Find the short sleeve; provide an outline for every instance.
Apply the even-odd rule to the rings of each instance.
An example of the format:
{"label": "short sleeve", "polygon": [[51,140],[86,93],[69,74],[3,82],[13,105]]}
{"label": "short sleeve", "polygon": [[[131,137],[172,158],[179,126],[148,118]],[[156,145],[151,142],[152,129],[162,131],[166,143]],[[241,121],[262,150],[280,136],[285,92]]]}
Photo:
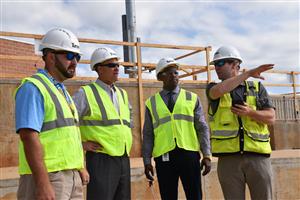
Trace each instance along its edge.
{"label": "short sleeve", "polygon": [[211,109],[211,110],[208,114],[212,116],[216,113],[219,103],[220,99],[218,98],[219,99],[214,99],[214,100],[210,98],[209,94],[209,90],[218,83],[209,83],[207,86],[206,91],[206,95],[208,100],[208,104],[210,105],[208,105]]}
{"label": "short sleeve", "polygon": [[27,82],[21,86],[17,92],[15,99],[16,103],[15,104],[15,111],[16,129],[17,134],[21,128],[29,128],[39,132],[41,131],[44,119],[44,100],[42,95],[39,89],[32,83],[31,82]]}
{"label": "short sleeve", "polygon": [[275,108],[268,93],[266,89],[263,85],[264,84],[259,83],[259,91],[258,98],[259,96],[258,100],[259,108],[260,109]]}

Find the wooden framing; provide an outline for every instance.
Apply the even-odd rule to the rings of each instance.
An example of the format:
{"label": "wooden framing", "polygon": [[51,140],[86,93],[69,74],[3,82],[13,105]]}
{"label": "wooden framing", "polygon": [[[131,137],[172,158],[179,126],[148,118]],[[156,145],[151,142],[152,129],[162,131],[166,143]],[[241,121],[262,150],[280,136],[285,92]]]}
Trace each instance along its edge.
{"label": "wooden framing", "polygon": [[210,65],[210,54],[209,53],[210,49],[208,48],[205,49],[206,56],[206,60],[207,66],[206,64],[207,76],[207,83],[210,83],[211,82],[211,78]]}
{"label": "wooden framing", "polygon": [[137,66],[138,68],[138,83],[139,99],[140,123],[140,128],[141,138],[143,137],[142,130],[143,132],[144,116],[144,106],[142,82],[142,70],[141,55],[141,51],[140,44],[138,41],[136,44]]}
{"label": "wooden framing", "polygon": [[[157,80],[146,80],[142,78],[142,70],[143,66],[146,70],[154,70],[156,66],[156,63],[142,63],[142,59],[141,50],[142,47],[149,48],[162,48],[169,49],[188,50],[192,50],[192,52],[176,57],[175,60],[178,60],[198,53],[205,52],[206,66],[194,65],[188,65],[182,64],[180,69],[186,73],[179,76],[181,78],[192,76],[194,80],[183,80],[182,82],[192,82],[196,84],[199,83],[208,83],[212,81],[211,74],[211,70],[214,70],[214,66],[210,66],[210,53],[212,49],[211,46],[204,47],[188,46],[179,45],[159,44],[154,44],[135,42],[128,42],[108,40],[89,39],[85,38],[79,38],[79,41],[83,43],[104,44],[124,46],[135,46],[137,58],[136,62],[121,62],[120,64],[127,67],[132,67],[137,66],[137,70],[138,78],[121,78],[122,81],[134,82],[138,82],[139,99],[140,119],[141,125],[140,130],[142,138],[142,127],[144,120],[144,104],[143,83],[148,82],[154,82]],[[287,74],[292,76],[292,84],[277,84],[267,83],[263,85],[270,86],[289,87],[293,87],[293,94],[295,101],[295,107],[299,112],[299,108],[296,99],[296,87],[300,87],[300,84],[296,84],[296,79],[295,75],[299,75],[300,72],[275,70],[271,70],[266,72],[267,73]],[[11,32],[0,31],[0,36],[9,37],[17,37],[37,39],[39,40],[44,36],[37,34],[31,34]],[[41,56],[26,56],[4,55],[0,55],[0,60],[20,60],[37,61],[41,60]],[[197,74],[207,72],[207,81],[197,80]],[[91,62],[88,60],[81,60],[80,63],[84,64],[88,64]],[[82,77],[74,79],[91,80],[91,77]],[[240,70],[244,73],[247,69],[244,68]]]}
{"label": "wooden framing", "polygon": [[297,93],[296,88],[296,80],[295,73],[293,70],[291,73],[293,88],[293,94],[294,102],[294,106],[297,112],[295,112],[295,119],[298,119],[298,116],[296,115],[299,115],[299,107],[298,102],[296,98],[296,91]]}
{"label": "wooden framing", "polygon": [[202,51],[203,51],[203,49],[199,49],[197,50],[192,52],[181,56],[179,56],[173,59],[176,60],[177,60],[190,56]]}

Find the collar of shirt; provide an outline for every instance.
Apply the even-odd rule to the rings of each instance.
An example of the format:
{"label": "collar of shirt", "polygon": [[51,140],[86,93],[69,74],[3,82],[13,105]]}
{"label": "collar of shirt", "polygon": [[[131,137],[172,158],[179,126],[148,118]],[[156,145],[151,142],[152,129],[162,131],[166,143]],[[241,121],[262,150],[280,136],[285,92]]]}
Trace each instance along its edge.
{"label": "collar of shirt", "polygon": [[[168,92],[172,92],[164,89],[161,91],[161,95],[166,96],[170,93]],[[178,94],[180,90],[179,86],[178,86],[173,90],[171,91],[175,94]]]}
{"label": "collar of shirt", "polygon": [[57,81],[50,75],[46,69],[38,69],[38,73],[40,73],[44,75],[54,84],[56,88],[60,89],[65,90],[65,86],[61,83]]}
{"label": "collar of shirt", "polygon": [[96,81],[96,85],[97,83],[101,88],[105,90],[111,99],[111,100],[113,103],[118,113],[120,114],[120,110],[119,106],[116,92],[116,89],[114,85],[115,84],[109,85],[98,79]]}
{"label": "collar of shirt", "polygon": [[116,92],[115,86],[113,83],[111,86],[98,79],[97,78],[96,83],[107,92],[110,93],[111,91],[112,89],[114,93],[115,92]]}
{"label": "collar of shirt", "polygon": [[56,80],[50,75],[46,69],[38,69],[38,73],[40,73],[44,75],[53,83],[56,88],[62,90],[64,94],[64,95],[68,102],[71,102],[71,100],[70,100],[68,95],[66,93],[66,89],[63,83],[61,83]]}

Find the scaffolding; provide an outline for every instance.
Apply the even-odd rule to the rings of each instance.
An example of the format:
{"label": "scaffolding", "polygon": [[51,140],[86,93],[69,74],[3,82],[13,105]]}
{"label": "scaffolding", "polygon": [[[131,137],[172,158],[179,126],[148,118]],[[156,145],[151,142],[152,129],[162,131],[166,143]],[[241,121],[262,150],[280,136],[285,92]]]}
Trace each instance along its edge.
{"label": "scaffolding", "polygon": [[[110,40],[106,40],[83,38],[79,38],[79,42],[83,43],[96,44],[100,44],[122,46],[135,47],[136,53],[136,62],[121,62],[120,64],[126,67],[137,67],[137,78],[124,78],[120,79],[123,81],[138,82],[139,99],[139,106],[140,110],[139,115],[142,125],[144,120],[143,83],[151,81],[153,82],[156,80],[150,79],[152,80],[143,79],[142,74],[144,71],[153,70],[155,69],[156,63],[146,63],[142,62],[141,48],[159,48],[166,49],[187,50],[191,51],[188,53],[174,58],[175,60],[179,60],[190,56],[196,54],[201,53],[205,53],[205,65],[193,65],[181,64],[180,71],[183,71],[178,78],[192,77],[193,83],[197,84],[202,83],[206,84],[212,82],[211,72],[214,68],[214,66],[210,65],[210,53],[212,49],[211,46],[199,47],[201,46],[185,46],[181,45],[159,44],[135,42],[127,42]],[[265,86],[282,87],[293,87],[292,99],[293,98],[292,105],[287,109],[292,109],[295,111],[293,113],[294,119],[299,120],[300,118],[299,109],[299,102],[296,88],[300,86],[295,77],[300,74],[300,72],[294,71],[270,70],[264,73],[284,74],[291,77],[292,83],[281,84],[275,83],[264,83]],[[1,31],[0,36],[7,37],[27,38],[32,39],[41,40],[44,35]],[[16,60],[31,61],[36,62],[37,60],[41,60],[41,56],[34,56],[0,55],[0,60]],[[197,75],[202,73],[206,73],[206,80],[197,80]],[[85,64],[89,64],[91,60],[80,60],[80,63]],[[91,79],[91,77],[78,77],[77,79],[87,80]],[[245,72],[247,69],[242,67],[241,72]],[[182,82],[189,82],[192,80],[185,80]],[[286,108],[284,105],[284,111]]]}

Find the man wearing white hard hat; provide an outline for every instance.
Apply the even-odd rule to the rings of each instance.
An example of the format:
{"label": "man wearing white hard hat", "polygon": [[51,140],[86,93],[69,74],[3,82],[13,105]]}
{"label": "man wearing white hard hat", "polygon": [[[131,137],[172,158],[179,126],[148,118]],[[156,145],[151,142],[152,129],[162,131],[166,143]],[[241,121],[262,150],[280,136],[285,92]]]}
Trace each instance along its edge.
{"label": "man wearing white hard hat", "polygon": [[120,88],[115,86],[115,82],[118,80],[119,68],[119,58],[115,52],[111,49],[106,47],[102,47],[95,50],[91,57],[91,70],[96,71],[98,75],[98,79],[94,83],[81,87],[79,91],[74,95],[74,100],[78,110],[80,118],[80,127],[83,143],[83,147],[86,152],[86,161],[87,169],[90,175],[90,181],[87,187],[87,200],[105,199],[124,200],[130,199],[130,170],[129,155],[132,143],[132,136],[131,129],[132,125],[131,116],[131,107],[129,103],[127,92]]}
{"label": "man wearing white hard hat", "polygon": [[[174,200],[178,199],[178,181],[180,177],[185,193],[187,199],[197,200],[202,199],[201,180],[201,171],[203,167],[205,168],[202,174],[205,175],[209,173],[211,168],[211,159],[209,135],[209,131],[199,97],[194,93],[184,90],[178,86],[178,73],[179,63],[172,58],[162,58],[158,63],[156,67],[156,75],[158,80],[163,82],[163,90],[150,97],[146,102],[145,121],[143,131],[143,158],[145,169],[145,174],[149,181],[153,182],[154,171],[150,158],[154,157],[161,198],[164,200]],[[200,165],[200,149],[203,155],[203,158]]]}
{"label": "man wearing white hard hat", "polygon": [[46,33],[42,39],[40,46],[45,64],[45,69],[39,69],[35,75],[28,78],[23,79],[21,85],[16,91],[15,99],[16,103],[15,109],[16,113],[16,132],[20,135],[19,150],[19,167],[20,179],[17,198],[22,200],[43,199],[55,200],[75,199],[83,199],[83,194],[82,181],[88,179],[88,173],[82,173],[82,180],[81,180],[79,172],[84,166],[83,152],[78,124],[79,120],[76,108],[71,97],[64,86],[63,81],[73,77],[75,74],[77,64],[80,59],[80,54],[79,42],[76,36],[69,30],[62,28],[54,28]]}
{"label": "man wearing white hard hat", "polygon": [[240,64],[242,63],[242,59],[237,49],[230,46],[223,46],[216,51],[212,63],[215,67],[218,77],[222,82],[209,84],[207,90],[207,94],[209,102],[209,123],[211,131],[212,155],[218,157],[218,163],[217,170],[219,179],[225,199],[245,199],[245,185],[248,185],[252,199],[272,199],[271,164],[269,159],[271,151],[269,130],[267,125],[273,124],[275,119],[275,111],[270,99],[265,88],[260,82],[254,81],[247,81],[249,77],[264,79],[260,74],[273,68],[273,64],[266,64],[239,74]]}

